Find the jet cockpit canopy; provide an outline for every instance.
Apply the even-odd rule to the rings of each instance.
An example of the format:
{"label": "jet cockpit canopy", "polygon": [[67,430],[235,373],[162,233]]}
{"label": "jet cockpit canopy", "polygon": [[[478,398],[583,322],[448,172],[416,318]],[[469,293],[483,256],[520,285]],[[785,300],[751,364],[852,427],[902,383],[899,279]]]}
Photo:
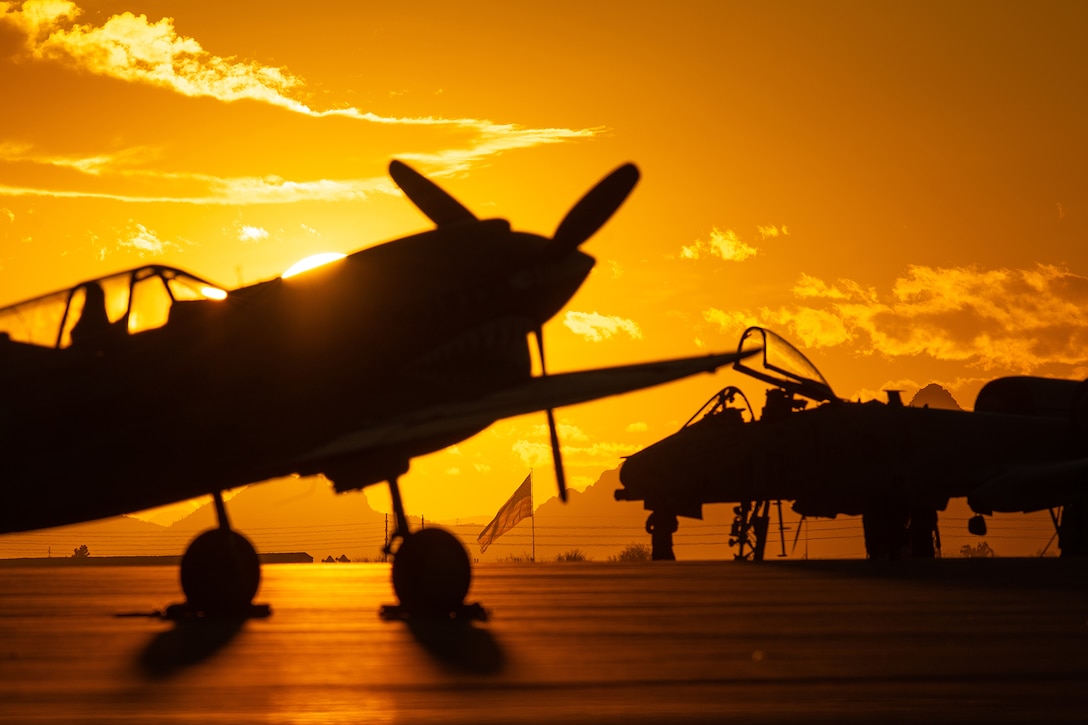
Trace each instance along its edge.
{"label": "jet cockpit canopy", "polygon": [[[819,402],[838,401],[837,397],[821,373],[801,352],[779,335],[762,327],[754,326],[745,330],[738,345],[738,353],[762,348],[762,355],[757,354],[734,363],[734,369],[761,381],[780,388],[787,393],[791,393]],[[753,362],[761,359],[762,365]]]}

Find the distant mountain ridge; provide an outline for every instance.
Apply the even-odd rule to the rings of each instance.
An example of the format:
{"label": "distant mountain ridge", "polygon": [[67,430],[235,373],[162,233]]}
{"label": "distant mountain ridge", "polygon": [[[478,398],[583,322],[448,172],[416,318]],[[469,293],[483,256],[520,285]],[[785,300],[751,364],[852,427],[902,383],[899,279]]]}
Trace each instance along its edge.
{"label": "distant mountain ridge", "polygon": [[938,409],[963,410],[948,390],[936,383],[930,383],[918,391],[908,405],[917,408],[926,407]]}
{"label": "distant mountain ridge", "polygon": [[[279,479],[249,486],[236,492],[227,503],[228,516],[232,527],[246,535],[260,552],[304,551],[319,559],[331,554],[337,557],[345,553],[351,558],[379,558],[386,534],[386,515],[371,508],[362,492],[337,493],[327,481],[316,477]],[[0,536],[0,557],[69,557],[78,546],[87,545],[91,556],[154,556],[182,554],[189,542],[202,531],[218,525],[211,501],[168,527],[126,516],[43,530]]]}

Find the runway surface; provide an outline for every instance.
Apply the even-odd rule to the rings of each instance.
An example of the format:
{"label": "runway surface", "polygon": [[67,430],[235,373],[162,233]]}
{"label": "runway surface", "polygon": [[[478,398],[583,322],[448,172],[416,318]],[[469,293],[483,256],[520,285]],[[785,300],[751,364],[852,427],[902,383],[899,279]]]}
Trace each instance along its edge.
{"label": "runway surface", "polygon": [[144,616],[118,617],[120,613],[148,613],[180,599],[176,570],[166,567],[0,568],[0,723],[188,723],[895,722],[1083,722],[1088,715],[1088,590],[1084,563],[1054,560],[951,559],[880,564],[863,561],[762,562],[563,563],[477,566],[470,597],[491,612],[490,621],[465,626],[428,626],[380,620],[377,609],[393,600],[387,564],[266,565],[258,601],[271,603],[273,616],[241,623],[177,624]]}

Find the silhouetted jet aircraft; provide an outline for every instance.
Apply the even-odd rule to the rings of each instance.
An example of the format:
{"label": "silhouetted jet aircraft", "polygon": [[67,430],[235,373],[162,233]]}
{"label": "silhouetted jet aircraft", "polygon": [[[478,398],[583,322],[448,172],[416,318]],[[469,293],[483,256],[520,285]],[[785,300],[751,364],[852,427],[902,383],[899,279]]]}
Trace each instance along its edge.
{"label": "silhouetted jet aircraft", "polygon": [[730,542],[740,558],[763,558],[773,502],[777,504],[780,530],[782,501],[793,501],[792,509],[806,517],[861,515],[869,557],[934,556],[938,544],[937,515],[953,497],[965,497],[977,515],[968,525],[972,533],[985,534],[985,513],[1050,509],[1063,555],[1088,553],[1084,522],[1087,462],[1084,442],[1088,421],[1086,382],[1033,377],[1000,378],[982,387],[972,412],[904,406],[897,391],[889,391],[887,402],[856,403],[840,400],[820,373],[802,353],[773,332],[754,326],[743,334],[737,352],[762,347],[762,367],[738,360],[733,368],[771,386],[758,420],[742,390],[732,385],[718,392],[676,433],[625,459],[620,470],[621,488],[614,493],[617,500],[643,501],[650,514],[647,524],[656,558],[671,558],[671,539],[679,516],[701,518],[704,503],[736,503]]}
{"label": "silhouetted jet aircraft", "polygon": [[551,238],[513,230],[503,219],[480,220],[438,186],[400,162],[390,163],[391,177],[437,228],[356,252],[344,259],[304,273],[228,291],[180,270],[153,264],[0,309],[0,473],[4,494],[0,514],[0,533],[63,525],[127,513],[212,493],[220,526],[195,538],[182,559],[181,582],[189,604],[195,611],[246,609],[259,584],[259,562],[251,544],[230,528],[221,491],[290,474],[324,474],[341,492],[387,481],[395,514],[393,585],[403,607],[410,611],[452,612],[461,606],[471,578],[468,554],[453,535],[435,527],[411,533],[397,483],[412,458],[447,447],[482,430],[498,419],[544,409],[547,413],[561,496],[566,493],[552,409],[661,383],[734,362],[736,355],[717,355],[563,374],[532,376],[529,334],[535,335],[543,373],[542,325],[564,306],[590,272],[595,260],[578,249],[620,206],[639,179],[635,165],[622,165],[574,205]]}

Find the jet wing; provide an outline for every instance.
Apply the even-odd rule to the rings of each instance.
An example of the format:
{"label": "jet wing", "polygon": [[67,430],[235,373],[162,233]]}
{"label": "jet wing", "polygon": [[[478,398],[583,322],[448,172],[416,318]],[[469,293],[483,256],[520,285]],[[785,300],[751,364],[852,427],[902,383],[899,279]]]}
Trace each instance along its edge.
{"label": "jet wing", "polygon": [[535,377],[522,384],[503,389],[469,400],[417,409],[384,420],[379,424],[361,428],[338,438],[302,458],[309,460],[354,453],[459,431],[483,429],[497,420],[537,411],[571,405],[620,394],[675,380],[701,372],[711,372],[757,352],[753,350],[741,353],[719,354]]}
{"label": "jet wing", "polygon": [[1084,497],[1088,489],[1085,482],[1088,471],[1088,459],[1076,459],[1022,468],[998,477],[979,487],[968,496],[968,502],[973,511],[988,514],[995,512],[1030,512],[1059,507],[1075,499]]}

